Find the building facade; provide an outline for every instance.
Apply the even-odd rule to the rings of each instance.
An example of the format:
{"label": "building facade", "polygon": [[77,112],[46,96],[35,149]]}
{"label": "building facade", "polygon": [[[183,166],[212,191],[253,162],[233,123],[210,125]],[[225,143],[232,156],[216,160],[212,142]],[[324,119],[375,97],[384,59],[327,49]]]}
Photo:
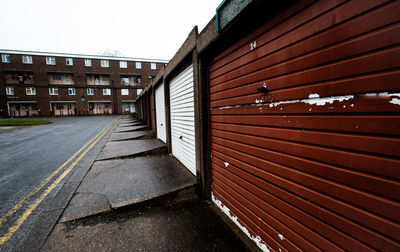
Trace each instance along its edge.
{"label": "building facade", "polygon": [[4,50],[0,50],[1,57],[0,66],[0,116],[6,117],[56,116],[135,113],[135,99],[145,86],[149,84],[158,71],[167,61],[157,60],[85,55]]}

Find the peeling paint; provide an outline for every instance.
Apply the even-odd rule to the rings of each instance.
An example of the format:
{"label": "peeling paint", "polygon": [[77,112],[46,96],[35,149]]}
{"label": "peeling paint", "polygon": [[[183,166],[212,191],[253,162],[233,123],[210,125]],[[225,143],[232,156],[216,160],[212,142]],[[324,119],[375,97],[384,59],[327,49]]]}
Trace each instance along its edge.
{"label": "peeling paint", "polygon": [[339,102],[343,102],[343,101],[352,99],[355,97],[352,95],[347,95],[345,96],[334,96],[330,97],[318,98],[312,99],[302,100],[302,102],[312,105],[323,106],[327,104],[327,103],[331,104],[337,101]]}
{"label": "peeling paint", "polygon": [[307,97],[310,99],[317,98],[321,97],[316,93],[315,94],[311,94]]}
{"label": "peeling paint", "polygon": [[394,98],[390,101],[389,102],[389,103],[397,105],[400,105],[400,99],[396,98]]}
{"label": "peeling paint", "polygon": [[386,92],[383,92],[379,93],[369,93],[359,95],[361,96],[365,96],[369,97],[378,96],[395,96],[400,97],[400,93],[392,93]]}
{"label": "peeling paint", "polygon": [[229,163],[228,162],[224,162],[225,167],[228,167],[229,165]]}
{"label": "peeling paint", "polygon": [[222,109],[233,108],[242,107],[242,105],[237,105],[233,106],[226,106],[220,107],[217,109]]}
{"label": "peeling paint", "polygon": [[276,106],[284,104],[288,104],[293,103],[300,102],[300,100],[289,100],[291,101],[286,101],[274,102],[269,104],[269,107],[276,107]]}
{"label": "peeling paint", "polygon": [[231,215],[229,208],[222,204],[222,202],[216,198],[212,192],[211,191],[212,200],[221,210],[223,212],[243,231],[251,240],[253,240],[260,249],[265,252],[269,252],[270,251],[262,240],[260,236],[255,237],[251,235],[247,229],[239,223],[236,216]]}
{"label": "peeling paint", "polygon": [[[318,94],[310,94],[308,99],[306,99],[298,100],[300,99],[283,101],[268,103],[269,107],[274,107],[285,104],[289,104],[302,102],[311,105],[323,106],[327,104],[327,103],[331,104],[336,101],[337,101],[341,102],[347,100],[352,99],[355,97],[353,95],[339,96],[334,96],[321,98],[320,99]],[[264,102],[262,101],[264,100],[256,100],[256,104],[261,105],[260,103]]]}
{"label": "peeling paint", "polygon": [[[285,104],[289,104],[302,102],[306,104],[320,106],[324,106],[327,104],[332,104],[335,102],[341,102],[350,100],[355,98],[355,95],[346,95],[338,96],[322,97],[321,99],[319,94],[315,93],[316,94],[309,94],[308,99],[285,100],[287,101],[269,102],[271,103],[266,102],[262,99],[256,99],[254,103],[248,105],[255,106],[263,106],[267,105],[271,108],[281,105]],[[390,96],[394,96],[399,98],[393,98],[389,102],[396,105],[400,105],[400,98],[400,93],[394,93],[382,92],[380,93],[371,93],[359,94],[356,96],[365,97]],[[222,109],[242,107],[245,105],[243,104],[239,105],[219,107],[218,109]],[[328,109],[333,109],[336,107],[332,106]],[[349,106],[353,107],[356,105],[352,104]],[[344,108],[348,107],[345,104],[343,107]]]}

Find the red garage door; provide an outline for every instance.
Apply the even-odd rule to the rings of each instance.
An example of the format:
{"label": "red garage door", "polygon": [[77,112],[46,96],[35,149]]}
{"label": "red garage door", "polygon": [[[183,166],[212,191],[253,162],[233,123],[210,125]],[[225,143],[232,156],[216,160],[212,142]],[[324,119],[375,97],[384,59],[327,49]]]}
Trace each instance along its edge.
{"label": "red garage door", "polygon": [[214,59],[209,69],[212,199],[235,223],[263,249],[272,249],[278,251],[313,250],[336,251],[346,250],[359,251],[377,250],[388,251],[400,251],[400,112],[400,1],[359,0],[355,1],[318,1],[306,7],[293,6],[229,48]]}

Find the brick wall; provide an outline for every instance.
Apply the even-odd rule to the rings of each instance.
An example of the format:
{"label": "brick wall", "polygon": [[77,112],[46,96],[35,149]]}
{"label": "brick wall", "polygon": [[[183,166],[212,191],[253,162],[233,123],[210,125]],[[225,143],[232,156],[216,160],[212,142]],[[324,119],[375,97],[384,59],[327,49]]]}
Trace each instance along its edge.
{"label": "brick wall", "polygon": [[[122,101],[132,101],[136,100],[137,94],[136,88],[143,88],[151,82],[150,76],[155,76],[164,63],[153,61],[157,66],[156,70],[151,70],[151,62],[141,61],[141,69],[136,69],[136,61],[129,59],[120,59],[127,62],[127,68],[120,68],[120,60],[114,60],[108,57],[109,67],[101,67],[101,59],[97,59],[91,58],[92,67],[85,67],[85,57],[75,57],[71,55],[59,56],[54,56],[56,60],[56,65],[46,65],[46,56],[42,55],[31,55],[33,60],[33,64],[22,64],[22,55],[30,55],[29,52],[21,52],[14,54],[0,51],[0,54],[6,54],[10,55],[10,63],[4,63],[0,60],[0,114],[4,117],[8,116],[8,110],[7,103],[33,101],[37,103],[41,116],[48,116],[52,115],[50,102],[54,101],[59,102],[64,101],[75,102],[78,114],[87,114],[89,109],[89,101],[111,101],[111,107],[114,113],[122,113]],[[10,84],[6,82],[6,74],[16,72],[28,72],[33,75],[34,84],[18,83]],[[108,74],[110,81],[110,85],[104,86],[87,85],[87,74]],[[74,84],[49,84],[49,75],[54,73],[61,74],[73,74]],[[121,83],[121,75],[140,75],[142,80],[141,85],[129,86],[123,86]],[[36,88],[36,95],[32,96],[26,95],[25,88],[32,87]],[[14,95],[6,95],[5,91],[6,87],[14,87]],[[49,88],[53,87],[58,88],[58,95],[49,95]],[[73,66],[66,66],[66,58],[73,58]],[[111,95],[103,95],[103,88],[111,88]],[[68,88],[75,88],[77,94],[73,95],[68,95]],[[129,89],[129,95],[121,95],[121,88]],[[94,88],[94,95],[87,95],[87,88]],[[84,97],[84,101],[80,100]]]}

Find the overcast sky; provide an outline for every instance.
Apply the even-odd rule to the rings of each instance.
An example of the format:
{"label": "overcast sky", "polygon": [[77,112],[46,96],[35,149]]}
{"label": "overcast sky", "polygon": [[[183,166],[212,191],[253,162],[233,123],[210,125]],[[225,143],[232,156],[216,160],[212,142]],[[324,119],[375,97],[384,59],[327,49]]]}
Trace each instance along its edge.
{"label": "overcast sky", "polygon": [[141,58],[163,59],[170,60],[184,41],[193,27],[197,25],[200,32],[215,14],[216,9],[223,0],[1,0],[0,31],[0,49],[24,50],[35,51],[86,54],[98,54],[106,50],[119,50],[123,56]]}

